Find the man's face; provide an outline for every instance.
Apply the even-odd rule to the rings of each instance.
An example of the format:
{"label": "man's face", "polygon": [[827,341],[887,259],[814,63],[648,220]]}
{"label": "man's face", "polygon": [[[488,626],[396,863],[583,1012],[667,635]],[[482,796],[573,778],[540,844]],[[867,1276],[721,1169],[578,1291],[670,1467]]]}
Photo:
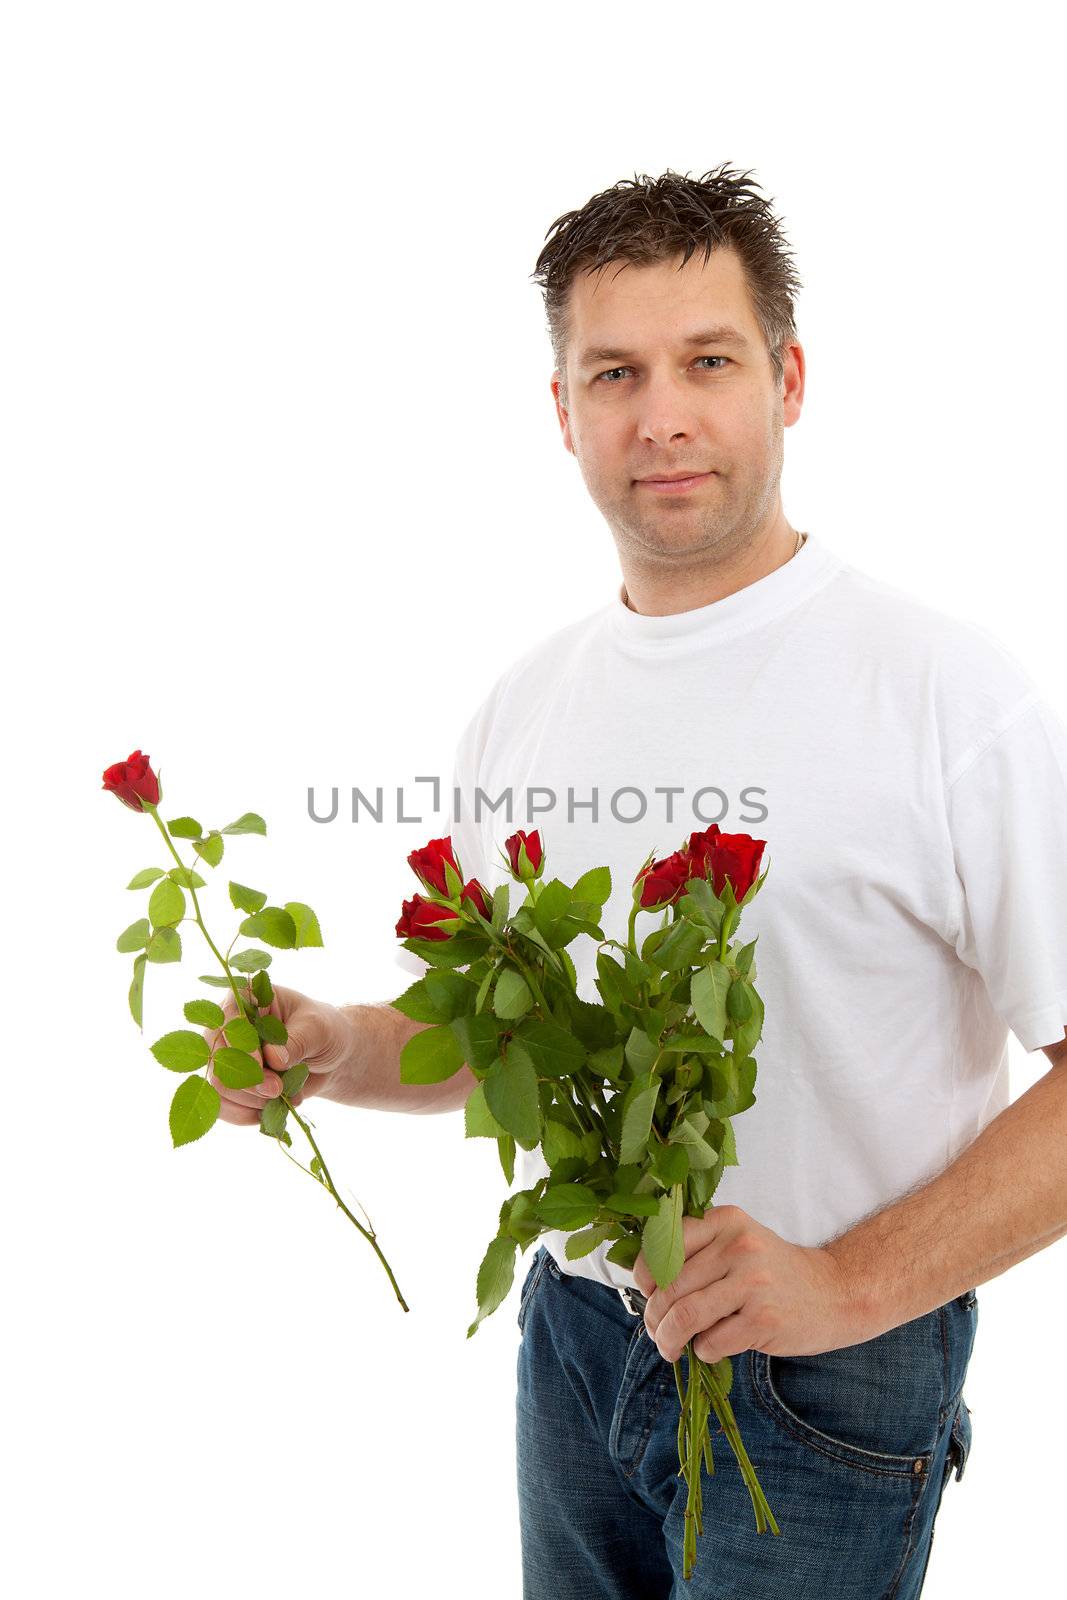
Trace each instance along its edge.
{"label": "man's face", "polygon": [[[681,257],[648,267],[612,262],[594,274],[580,273],[571,286],[566,403],[555,372],[552,385],[565,445],[576,457],[591,497],[611,527],[621,553],[656,567],[685,567],[707,553],[719,558],[742,550],[780,514],[779,484],[783,458],[783,430],[799,417],[803,391],[803,353],[798,343],[785,348],[785,379],[779,384],[752,308],[739,256],[720,247],[706,261],[699,249],[680,270]],[[645,480],[684,473],[705,474],[694,483],[667,490]]]}

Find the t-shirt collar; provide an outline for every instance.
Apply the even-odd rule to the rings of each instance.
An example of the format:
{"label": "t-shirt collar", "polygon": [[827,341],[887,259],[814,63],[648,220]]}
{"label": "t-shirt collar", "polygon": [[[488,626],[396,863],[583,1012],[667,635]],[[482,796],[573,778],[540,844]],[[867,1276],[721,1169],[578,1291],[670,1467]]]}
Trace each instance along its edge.
{"label": "t-shirt collar", "polygon": [[777,618],[819,590],[844,563],[812,534],[808,533],[799,551],[780,567],[738,590],[706,605],[662,615],[644,615],[631,610],[624,601],[624,584],[620,582],[608,611],[615,635],[621,647],[638,654],[671,654],[708,643],[717,643]]}

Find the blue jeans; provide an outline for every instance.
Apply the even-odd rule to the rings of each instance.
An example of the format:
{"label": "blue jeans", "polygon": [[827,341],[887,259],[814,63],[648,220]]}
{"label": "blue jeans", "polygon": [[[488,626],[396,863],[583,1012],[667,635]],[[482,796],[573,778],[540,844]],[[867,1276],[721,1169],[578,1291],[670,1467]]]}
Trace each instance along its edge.
{"label": "blue jeans", "polygon": [[516,1440],[524,1600],[847,1600],[915,1600],[922,1590],[941,1495],[953,1469],[962,1478],[971,1440],[970,1412],[961,1394],[977,1326],[977,1300],[973,1291],[864,1343],[812,1356],[772,1356],[751,1349],[734,1357],[731,1400],[740,1433],[781,1532],[757,1534],[752,1503],[729,1445],[711,1414],[714,1476],[703,1469],[703,1534],[697,1537],[697,1567],[688,1582],[682,1578],[683,1521],[687,1491],[676,1453],[679,1404],[672,1367],[614,1289],[564,1272],[540,1245],[524,1280],[518,1313]]}

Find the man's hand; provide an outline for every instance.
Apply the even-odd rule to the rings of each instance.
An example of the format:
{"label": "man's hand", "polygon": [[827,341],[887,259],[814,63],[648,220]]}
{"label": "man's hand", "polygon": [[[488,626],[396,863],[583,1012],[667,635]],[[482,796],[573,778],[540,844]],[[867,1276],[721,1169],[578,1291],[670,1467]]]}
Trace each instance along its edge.
{"label": "man's hand", "polygon": [[648,1297],[644,1322],[665,1360],[677,1361],[690,1339],[697,1356],[709,1364],[749,1349],[780,1355],[809,1355],[863,1341],[847,1280],[831,1255],[822,1247],[803,1247],[786,1241],[735,1205],[714,1206],[701,1218],[683,1217],[685,1261],[674,1281],[659,1289],[641,1252],[632,1270],[639,1289]]}

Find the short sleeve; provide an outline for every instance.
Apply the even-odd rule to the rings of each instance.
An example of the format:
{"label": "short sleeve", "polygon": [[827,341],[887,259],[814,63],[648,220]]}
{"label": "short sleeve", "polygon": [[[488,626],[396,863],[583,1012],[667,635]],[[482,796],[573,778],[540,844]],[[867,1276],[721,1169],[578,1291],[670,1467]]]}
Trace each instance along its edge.
{"label": "short sleeve", "polygon": [[947,813],[956,866],[955,946],[958,956],[982,976],[994,1010],[1029,1052],[1063,1039],[1067,1025],[1067,726],[1039,694],[1030,691],[1004,720],[1002,726],[959,763],[947,792]]}

